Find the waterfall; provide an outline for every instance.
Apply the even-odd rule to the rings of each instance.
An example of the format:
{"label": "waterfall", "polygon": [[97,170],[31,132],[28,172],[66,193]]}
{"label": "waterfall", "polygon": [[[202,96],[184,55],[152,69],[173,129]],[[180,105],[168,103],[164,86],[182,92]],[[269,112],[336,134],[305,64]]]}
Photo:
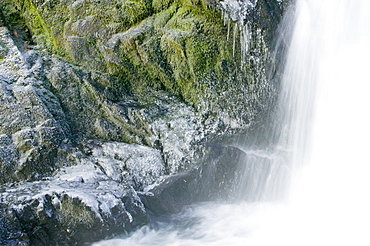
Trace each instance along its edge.
{"label": "waterfall", "polygon": [[[370,196],[368,190],[370,186],[370,162],[367,154],[370,137],[368,107],[370,105],[368,71],[370,52],[370,2],[366,0],[338,0],[326,1],[314,0],[304,1],[297,1],[297,6],[301,11],[305,11],[310,20],[312,28],[307,34],[311,41],[311,48],[306,50],[315,56],[315,80],[317,88],[312,140],[312,153],[309,163],[297,177],[293,186],[291,206],[301,222],[302,230],[308,229],[315,235],[315,239],[311,238],[309,242],[320,241],[322,245],[369,245],[370,241],[365,228],[369,228],[370,214]],[[291,52],[300,55],[300,50],[304,47],[291,47]]]}
{"label": "waterfall", "polygon": [[[238,199],[254,202],[279,201],[287,198],[290,185],[291,177],[295,169],[304,165],[310,152],[310,140],[315,98],[318,54],[314,51],[317,49],[315,40],[321,37],[313,35],[320,23],[308,13],[309,9],[308,3],[304,1],[298,1],[296,5],[292,5],[287,11],[281,25],[275,52],[275,60],[282,64],[276,64],[280,83],[280,90],[276,108],[270,110],[270,115],[266,128],[255,134],[264,139],[263,143],[251,141],[249,136],[246,144],[237,147],[245,152],[245,159],[239,162],[241,177],[233,186]],[[224,5],[232,6],[236,9],[231,16],[239,16],[238,18],[232,17],[241,24],[246,22],[242,18],[244,6],[240,4],[236,6],[225,0]],[[247,0],[244,4],[250,7],[251,3]],[[225,9],[232,9],[231,6]]]}
{"label": "waterfall", "polygon": [[[163,246],[178,245],[252,245],[370,245],[368,230],[370,226],[370,163],[367,153],[370,146],[370,119],[368,106],[370,106],[368,65],[370,56],[370,0],[297,0],[283,24],[281,41],[289,46],[285,59],[281,80],[281,91],[275,116],[269,132],[270,136],[265,147],[237,146],[247,154],[241,166],[244,177],[234,186],[237,196],[248,196],[237,203],[208,203],[189,207],[183,213],[171,216],[170,222],[160,219],[151,226],[144,227],[125,239],[116,239],[98,243],[95,245],[159,245]],[[287,203],[269,202],[283,196],[289,186],[290,195]]]}

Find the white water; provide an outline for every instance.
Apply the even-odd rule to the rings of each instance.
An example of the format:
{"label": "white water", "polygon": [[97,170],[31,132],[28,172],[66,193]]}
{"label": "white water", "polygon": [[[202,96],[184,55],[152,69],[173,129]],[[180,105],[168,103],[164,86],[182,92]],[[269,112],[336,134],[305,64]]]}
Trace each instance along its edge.
{"label": "white water", "polygon": [[[279,143],[288,146],[296,153],[309,149],[307,132],[313,124],[310,158],[305,155],[307,165],[296,169],[291,187],[291,195],[288,204],[252,202],[243,202],[236,204],[203,204],[190,207],[182,213],[171,218],[171,223],[160,221],[149,227],[144,227],[127,238],[103,241],[94,245],[159,245],[163,246],[232,245],[357,245],[370,245],[370,161],[368,155],[370,151],[370,33],[370,0],[297,0],[295,25],[287,59],[283,82],[284,88],[281,103],[287,107],[288,129],[283,130]],[[293,166],[301,162],[300,155],[292,155]],[[311,114],[311,107],[314,101],[316,110]]]}
{"label": "white water", "polygon": [[320,37],[314,39],[313,45],[317,49],[312,51],[316,53],[318,65],[315,70],[317,87],[317,92],[312,151],[310,163],[302,172],[297,183],[294,187],[291,206],[301,222],[301,232],[307,230],[314,235],[307,242],[315,243],[318,239],[321,245],[370,245],[370,235],[368,231],[370,227],[370,161],[368,156],[370,136],[370,118],[369,114],[370,96],[369,60],[370,56],[370,0],[311,0],[309,1],[299,1],[305,9],[316,27],[312,31],[311,35]]}

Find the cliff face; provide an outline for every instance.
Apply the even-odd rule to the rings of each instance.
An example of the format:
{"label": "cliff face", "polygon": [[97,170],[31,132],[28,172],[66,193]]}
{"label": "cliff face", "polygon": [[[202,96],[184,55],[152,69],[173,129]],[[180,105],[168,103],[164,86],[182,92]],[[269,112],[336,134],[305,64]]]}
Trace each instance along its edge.
{"label": "cliff face", "polygon": [[222,6],[218,1],[186,0],[171,1],[83,0],[75,1],[5,0],[0,2],[1,11],[0,48],[0,200],[0,242],[25,243],[44,245],[63,243],[78,244],[131,230],[146,223],[148,219],[142,200],[149,202],[146,198],[150,187],[177,173],[198,168],[200,159],[209,153],[205,143],[212,138],[244,131],[260,124],[276,92],[276,86],[268,76],[267,68],[271,60],[273,35],[283,12],[285,3],[273,0],[261,0],[247,13],[249,49],[245,55],[240,41],[241,32],[235,22],[222,18]]}

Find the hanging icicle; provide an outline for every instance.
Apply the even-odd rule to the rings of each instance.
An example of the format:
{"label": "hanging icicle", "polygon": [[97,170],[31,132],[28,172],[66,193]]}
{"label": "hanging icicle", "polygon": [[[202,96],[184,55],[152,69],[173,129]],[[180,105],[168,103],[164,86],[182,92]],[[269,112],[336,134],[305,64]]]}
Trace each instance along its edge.
{"label": "hanging icicle", "polygon": [[233,35],[233,57],[235,57],[236,49],[236,41],[239,34],[240,48],[240,54],[241,68],[243,68],[246,63],[246,57],[248,53],[249,49],[249,44],[251,36],[248,26],[249,22],[247,18],[248,14],[257,4],[257,0],[240,1],[230,0],[224,0],[220,2],[220,6],[222,9],[222,16],[225,27],[227,24],[227,42],[230,38],[231,22],[232,20],[234,22]]}

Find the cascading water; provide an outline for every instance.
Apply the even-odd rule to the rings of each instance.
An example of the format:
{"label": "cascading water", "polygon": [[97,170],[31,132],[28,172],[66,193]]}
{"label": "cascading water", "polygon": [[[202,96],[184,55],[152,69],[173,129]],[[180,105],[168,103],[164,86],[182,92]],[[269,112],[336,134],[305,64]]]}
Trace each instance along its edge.
{"label": "cascading water", "polygon": [[[286,198],[292,173],[294,168],[302,165],[308,152],[308,146],[315,91],[315,54],[311,52],[314,48],[309,32],[313,27],[302,18],[307,18],[303,12],[301,18],[296,20],[292,17],[296,14],[301,15],[299,5],[296,12],[292,5],[287,11],[282,23],[280,33],[276,46],[275,57],[276,62],[280,62],[284,64],[276,64],[276,68],[280,82],[280,91],[276,108],[270,110],[270,116],[266,128],[254,134],[260,139],[255,140],[248,136],[248,142],[234,145],[246,154],[245,158],[240,162],[238,171],[242,174],[240,179],[235,181],[233,189],[236,194],[235,200],[241,200],[253,202],[260,202],[284,200]],[[227,10],[231,19],[237,22],[239,26],[246,26],[239,29],[242,33],[245,27],[248,31],[248,20],[245,19],[250,9],[256,5],[256,1],[238,1],[228,0],[222,2],[223,9]],[[248,44],[249,40],[240,34],[241,44]],[[288,54],[284,54],[287,45],[290,45]],[[294,26],[298,31],[292,32]],[[292,51],[299,50],[299,54]],[[240,45],[244,48],[248,46]]]}
{"label": "cascading water", "polygon": [[294,212],[300,220],[301,231],[298,235],[303,235],[302,231],[307,230],[315,236],[308,239],[306,243],[325,245],[370,245],[368,230],[370,222],[370,194],[368,190],[370,186],[370,162],[367,155],[370,137],[368,108],[370,104],[368,67],[370,54],[370,2],[366,0],[333,0],[329,1],[311,0],[309,1],[298,1],[306,13],[314,27],[309,34],[312,41],[312,47],[309,51],[316,55],[315,80],[317,85],[316,106],[313,129],[312,152],[309,165],[303,169],[293,188],[291,205]]}
{"label": "cascading water", "polygon": [[[189,246],[204,245],[302,245],[370,245],[368,230],[370,226],[370,192],[370,164],[367,157],[370,137],[370,118],[367,114],[370,103],[367,68],[370,55],[370,2],[366,0],[297,0],[292,15],[293,19],[287,18],[281,34],[292,33],[287,35],[289,48],[285,62],[281,84],[282,86],[276,117],[271,129],[271,135],[265,148],[239,146],[246,154],[245,176],[240,183],[235,184],[236,196],[248,193],[246,201],[229,204],[209,203],[189,207],[183,213],[171,216],[170,221],[158,219],[153,225],[144,227],[125,239],[117,239],[100,242],[95,245],[185,245]],[[265,202],[281,197],[293,172],[293,178],[288,205]],[[311,125],[313,134],[311,138],[310,131]],[[300,164],[309,161],[308,165]]]}

